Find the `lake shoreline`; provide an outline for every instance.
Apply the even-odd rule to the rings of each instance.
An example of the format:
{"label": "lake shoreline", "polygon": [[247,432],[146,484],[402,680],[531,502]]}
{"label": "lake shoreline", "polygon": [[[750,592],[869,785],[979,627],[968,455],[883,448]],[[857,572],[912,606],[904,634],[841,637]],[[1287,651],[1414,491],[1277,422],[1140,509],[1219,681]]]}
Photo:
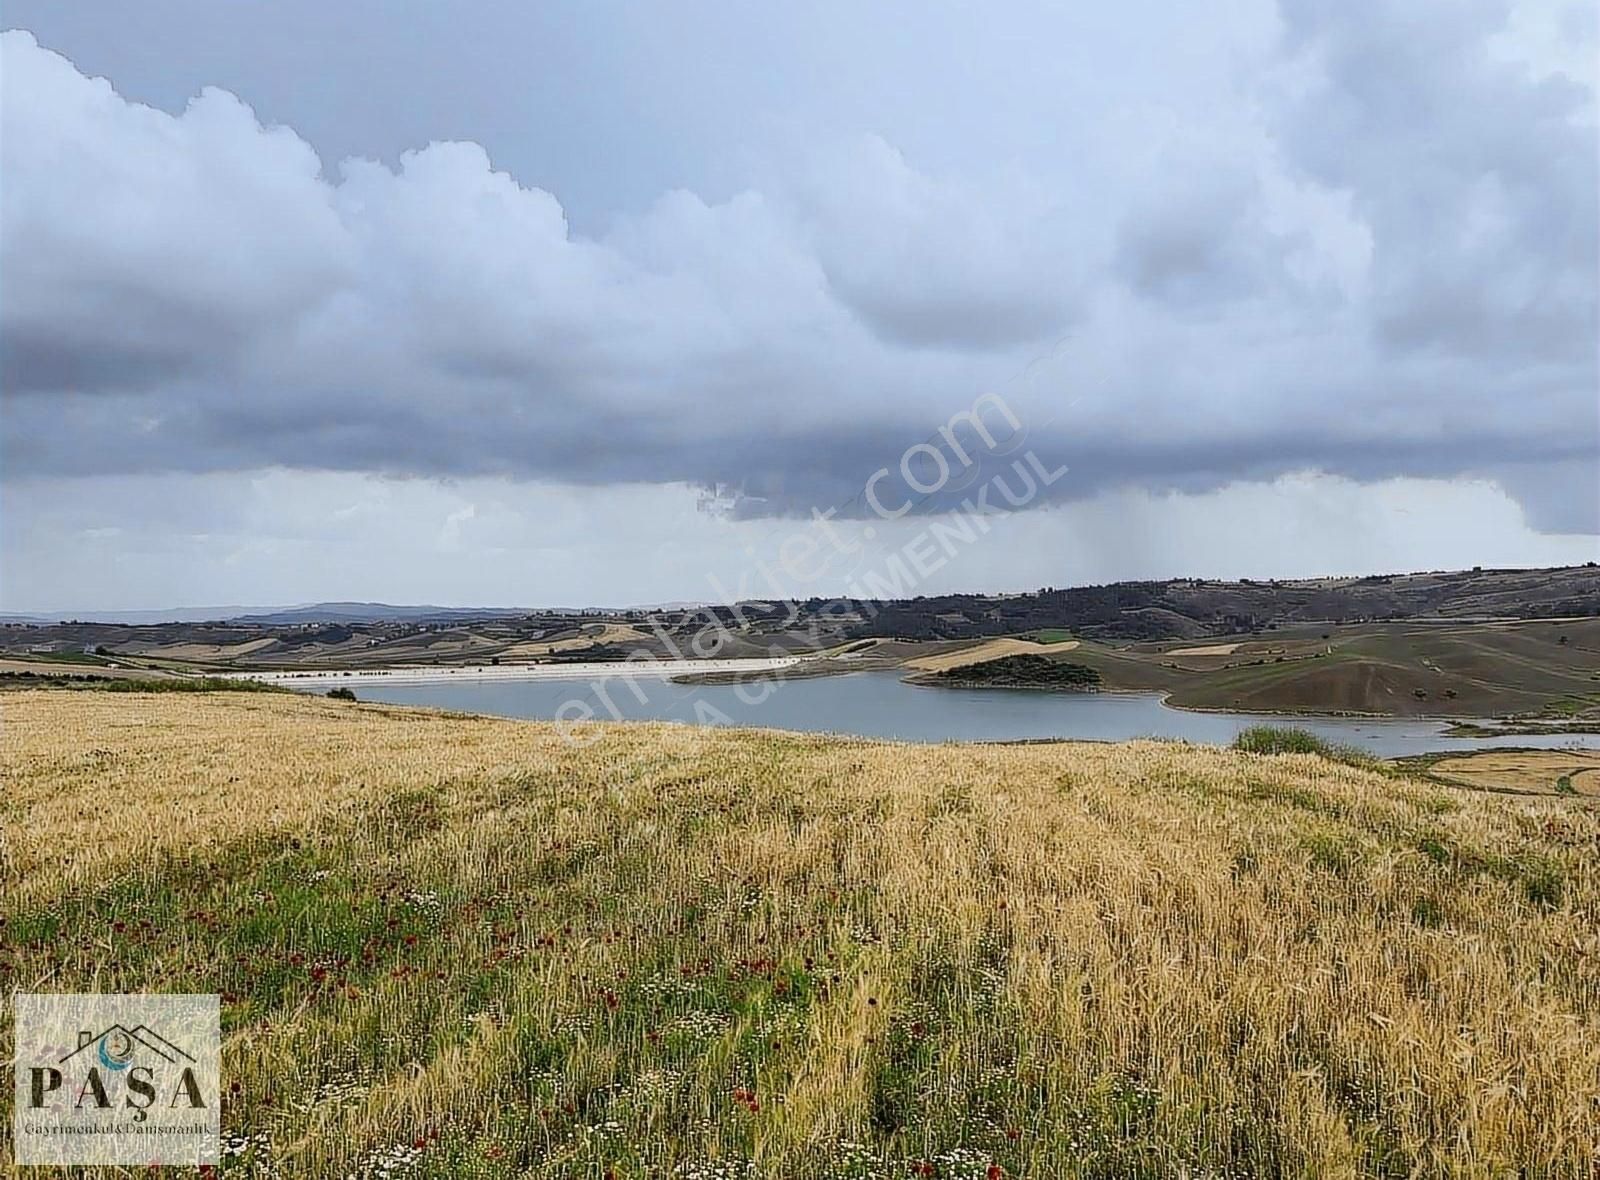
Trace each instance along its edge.
{"label": "lake shoreline", "polygon": [[230,677],[310,692],[325,687],[423,686],[456,683],[510,683],[522,681],[588,681],[619,677],[665,678],[684,687],[722,687],[770,682],[780,684],[821,678],[895,672],[903,685],[936,690],[965,690],[1038,696],[1125,697],[1148,698],[1173,711],[1218,716],[1248,715],[1273,720],[1435,724],[1448,728],[1441,736],[1455,739],[1540,736],[1580,738],[1600,736],[1600,723],[1583,723],[1570,727],[1532,721],[1422,713],[1405,714],[1344,710],[1237,709],[1175,703],[1172,690],[1156,689],[1038,687],[1025,685],[940,682],[926,674],[899,675],[900,667],[853,666],[813,656],[726,659],[635,660],[519,665],[469,665],[450,667],[395,667],[379,669],[331,669],[235,672]]}
{"label": "lake shoreline", "polygon": [[1138,689],[1098,687],[1077,689],[1015,685],[940,682],[924,675],[902,677],[902,683],[914,687],[946,690],[955,689],[1014,692],[1030,695],[1130,696],[1155,698],[1164,707],[1180,712],[1224,716],[1257,716],[1269,718],[1407,723],[1434,723],[1467,731],[1444,735],[1458,738],[1528,736],[1600,736],[1600,722],[1585,728],[1541,724],[1524,721],[1507,721],[1505,725],[1519,728],[1503,728],[1499,719],[1456,715],[1415,713],[1406,714],[1343,710],[1318,711],[1253,708],[1247,710],[1177,703],[1172,700],[1173,691],[1165,689]]}
{"label": "lake shoreline", "polygon": [[921,744],[1040,740],[1117,742],[1145,738],[1173,739],[1226,747],[1246,728],[1289,724],[1310,731],[1325,741],[1357,745],[1378,757],[1474,749],[1501,744],[1545,748],[1600,744],[1583,736],[1472,738],[1446,737],[1440,721],[1393,718],[1294,718],[1215,711],[1202,712],[1167,706],[1161,692],[1104,690],[1095,693],[973,692],[920,693],[894,673],[882,670],[868,674],[729,685],[681,685],[666,677],[582,681],[558,680],[508,682],[461,680],[412,685],[379,683],[358,691],[360,700],[538,721],[663,722],[814,733]]}
{"label": "lake shoreline", "polygon": [[465,665],[449,667],[397,667],[374,669],[247,671],[226,673],[229,678],[272,684],[290,688],[325,684],[355,687],[378,684],[405,685],[446,684],[456,682],[505,682],[559,680],[588,680],[615,677],[671,677],[695,673],[706,674],[734,672],[756,674],[789,668],[800,662],[801,657],[739,659],[735,660],[630,660],[520,665]]}

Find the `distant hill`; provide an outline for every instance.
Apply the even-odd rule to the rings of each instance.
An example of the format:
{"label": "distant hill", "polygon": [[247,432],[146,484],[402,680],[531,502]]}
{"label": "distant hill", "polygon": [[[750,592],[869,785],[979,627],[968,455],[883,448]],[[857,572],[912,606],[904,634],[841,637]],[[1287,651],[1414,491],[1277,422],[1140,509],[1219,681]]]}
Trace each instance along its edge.
{"label": "distant hill", "polygon": [[137,626],[192,623],[242,624],[253,626],[288,626],[319,623],[438,622],[519,617],[532,613],[530,608],[486,607],[447,607],[432,605],[393,605],[380,602],[323,602],[285,607],[231,605],[134,610],[73,610],[0,613],[0,624],[50,625],[66,621]]}
{"label": "distant hill", "polygon": [[954,594],[889,601],[812,599],[798,604],[761,603],[630,611],[564,608],[456,607],[341,601],[273,608],[65,614],[7,622],[0,654],[95,652],[212,667],[343,666],[551,659],[594,660],[644,649],[658,656],[679,654],[693,640],[696,654],[725,657],[769,655],[774,647],[800,650],[867,640],[961,641],[1052,632],[1105,643],[1197,640],[1290,628],[1440,621],[1459,623],[1600,616],[1600,565],[1544,569],[1459,571],[1290,580],[1173,579],[998,594]]}
{"label": "distant hill", "polygon": [[1298,623],[1351,623],[1438,619],[1461,621],[1600,615],[1600,566],[1591,565],[1537,569],[1455,571],[1290,580],[1242,580],[1178,579],[1043,590],[1015,595],[944,595],[865,605],[863,620],[850,629],[850,636],[913,639],[967,639],[1061,627],[1083,637],[1126,640],[1183,639],[1242,633]]}
{"label": "distant hill", "polygon": [[0,614],[0,624],[20,624],[47,625],[68,621],[136,626],[149,626],[165,624],[219,622],[236,617],[242,612],[261,608],[232,605],[133,610],[64,610],[52,612],[37,612]]}
{"label": "distant hill", "polygon": [[275,626],[326,623],[361,623],[394,622],[424,623],[519,617],[531,613],[531,608],[446,607],[431,605],[395,605],[373,602],[327,602],[228,616],[225,621],[237,624],[261,626]]}

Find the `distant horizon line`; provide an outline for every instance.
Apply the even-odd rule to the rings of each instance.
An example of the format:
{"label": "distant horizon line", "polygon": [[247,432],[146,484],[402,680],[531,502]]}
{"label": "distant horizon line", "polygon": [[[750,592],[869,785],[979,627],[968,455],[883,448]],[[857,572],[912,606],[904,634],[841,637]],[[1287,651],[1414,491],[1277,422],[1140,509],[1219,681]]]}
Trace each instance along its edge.
{"label": "distant horizon line", "polygon": [[[283,605],[223,605],[20,610],[0,608],[0,623],[129,622],[140,616],[175,616],[162,619],[150,618],[148,622],[236,622],[258,616],[341,608],[360,608],[425,613],[526,615],[544,613],[564,614],[691,609],[732,605],[725,601],[709,599],[683,599],[621,605],[603,604],[567,605],[504,605],[389,602],[377,599],[323,599]],[[821,594],[775,599],[754,596],[739,601],[869,600],[886,602],[968,595],[979,597],[1022,596],[1048,590],[1071,590],[1105,586],[1193,581],[1239,584],[1303,583],[1332,580],[1357,580],[1379,577],[1410,577],[1445,574],[1554,571],[1586,568],[1600,563],[1591,561],[1567,565],[1541,566],[1500,565],[1387,571],[1366,573],[1330,572],[1306,575],[1262,577],[1194,575],[1178,575],[1030,587],[1025,589],[953,590],[901,599],[865,599],[858,596]]]}

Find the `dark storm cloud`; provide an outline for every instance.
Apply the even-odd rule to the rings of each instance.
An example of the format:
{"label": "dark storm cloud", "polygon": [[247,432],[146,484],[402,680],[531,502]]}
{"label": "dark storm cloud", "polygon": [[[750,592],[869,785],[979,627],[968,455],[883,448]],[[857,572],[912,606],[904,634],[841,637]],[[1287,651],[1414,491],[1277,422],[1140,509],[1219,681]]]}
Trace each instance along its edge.
{"label": "dark storm cloud", "polygon": [[1250,293],[1256,277],[1237,247],[1235,228],[1241,210],[1224,208],[1224,202],[1199,202],[1192,206],[1163,208],[1144,218],[1128,219],[1119,246],[1119,266],[1124,279],[1143,297],[1176,304],[1215,304]]}
{"label": "dark storm cloud", "polygon": [[475,143],[434,143],[389,165],[354,159],[330,170],[290,128],[266,127],[233,95],[209,89],[176,116],[131,103],[21,33],[5,34],[0,309],[7,477],[283,467],[437,477],[500,475],[584,484],[690,482],[744,517],[858,503],[862,483],[987,390],[1007,399],[1044,464],[1070,468],[1041,503],[1124,485],[1192,491],[1311,467],[1366,480],[1400,475],[1497,477],[1544,527],[1590,526],[1600,445],[1595,353],[1597,224],[1593,85],[1498,52],[1506,13],[1487,3],[1379,13],[1296,1],[1251,33],[1257,91],[1219,85],[1207,103],[1050,109],[1051,76],[996,134],[1020,145],[1074,127],[1074,151],[1015,152],[1021,165],[923,168],[881,135],[848,133],[795,145],[752,186],[712,201],[681,189],[578,233],[557,197],[496,169]]}
{"label": "dark storm cloud", "polygon": [[1380,342],[1394,351],[1434,348],[1498,361],[1522,358],[1575,363],[1593,372],[1600,227],[1593,79],[1586,85],[1560,75],[1534,78],[1494,57],[1494,41],[1507,24],[1504,4],[1440,0],[1373,13],[1327,0],[1284,0],[1287,42],[1309,73],[1309,95],[1284,112],[1282,142],[1290,159],[1324,184],[1352,192],[1355,210],[1374,235],[1372,316]]}

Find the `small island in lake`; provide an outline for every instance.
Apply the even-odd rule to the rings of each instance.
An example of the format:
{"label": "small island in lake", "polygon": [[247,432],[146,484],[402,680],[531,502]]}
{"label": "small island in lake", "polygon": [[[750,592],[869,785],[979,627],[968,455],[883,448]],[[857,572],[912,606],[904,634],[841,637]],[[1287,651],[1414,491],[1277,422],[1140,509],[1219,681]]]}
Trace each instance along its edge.
{"label": "small island in lake", "polygon": [[1045,689],[1067,691],[1095,691],[1102,681],[1099,671],[1087,665],[1061,661],[1035,654],[1015,654],[981,662],[960,665],[916,678],[917,682],[947,686]]}

